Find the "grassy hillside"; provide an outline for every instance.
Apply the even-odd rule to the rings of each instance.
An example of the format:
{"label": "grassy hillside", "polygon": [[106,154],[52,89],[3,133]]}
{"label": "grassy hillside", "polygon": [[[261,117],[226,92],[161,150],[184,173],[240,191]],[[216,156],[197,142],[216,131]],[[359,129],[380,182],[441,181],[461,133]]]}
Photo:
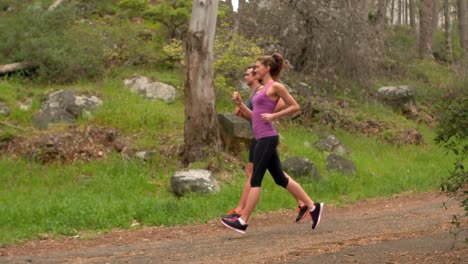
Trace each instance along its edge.
{"label": "grassy hillside", "polygon": [[[78,127],[99,126],[115,128],[131,140],[134,149],[157,149],[154,159],[146,162],[136,158],[126,157],[117,154],[88,162],[42,164],[38,161],[5,155],[0,156],[0,175],[2,183],[0,190],[0,244],[4,245],[26,239],[51,235],[77,235],[97,231],[107,231],[117,228],[137,228],[144,225],[172,225],[198,223],[217,217],[236,204],[245,178],[242,168],[247,156],[246,149],[237,157],[226,153],[191,165],[195,168],[216,168],[216,178],[221,184],[221,192],[205,196],[192,195],[178,199],[170,192],[170,178],[180,167],[178,160],[177,146],[183,144],[184,110],[183,99],[183,75],[181,71],[149,72],[142,70],[135,73],[153,76],[177,87],[178,99],[169,105],[161,101],[151,101],[131,93],[123,87],[122,80],[130,74],[125,73],[97,82],[75,84],[73,89],[98,95],[105,103],[91,119],[80,120]],[[423,135],[425,143],[421,145],[394,145],[377,136],[368,136],[339,129],[329,130],[319,125],[305,126],[297,122],[283,121],[277,125],[281,134],[280,153],[282,157],[299,156],[307,157],[316,164],[323,179],[317,182],[306,181],[298,179],[312,198],[326,203],[339,205],[370,197],[385,196],[403,192],[420,192],[438,189],[440,182],[450,168],[451,160],[444,150],[434,144],[434,131],[425,125],[409,121],[392,111],[376,105],[361,104],[350,109],[357,116],[396,123],[401,127],[412,127],[418,129]],[[33,109],[24,112],[14,107],[11,116],[2,120],[27,130],[23,131],[2,126],[3,136],[30,137],[42,133],[31,126],[30,115],[38,109],[41,96],[47,92],[68,87],[31,85],[14,79],[5,79],[0,82],[1,93],[6,102],[17,101],[23,94],[34,97]],[[350,159],[354,161],[358,172],[356,176],[346,177],[337,173],[328,173],[325,168],[326,154],[314,148],[313,143],[327,133],[336,134],[350,151]],[[266,176],[264,190],[257,212],[295,207],[295,202],[286,191],[275,186],[271,178]],[[68,125],[56,125],[45,134],[66,132]],[[231,111],[232,105],[220,102],[218,108],[219,112]]]}
{"label": "grassy hillside", "polygon": [[[54,13],[37,11],[42,7],[26,8],[33,0],[21,4],[16,1],[0,0],[0,31],[5,32],[5,41],[0,43],[0,65],[32,58],[42,63],[37,73],[12,74],[0,77],[0,101],[11,109],[10,115],[0,115],[0,247],[30,239],[64,235],[90,239],[95,233],[121,229],[201,223],[219,216],[237,204],[245,180],[244,165],[247,159],[247,149],[236,155],[225,152],[190,165],[190,168],[211,169],[222,187],[219,193],[204,196],[190,195],[178,198],[170,191],[170,177],[181,168],[178,151],[184,142],[184,91],[185,69],[180,60],[183,54],[181,43],[170,39],[166,28],[155,20],[159,11],[152,5],[145,19],[136,16],[145,1],[72,1],[76,6],[66,6]],[[322,176],[320,181],[297,179],[313,199],[338,206],[369,197],[388,196],[398,193],[437,190],[453,165],[453,155],[434,143],[436,129],[416,120],[411,120],[374,102],[372,96],[379,87],[390,85],[409,85],[416,88],[418,110],[436,117],[438,104],[466,94],[468,75],[460,47],[455,47],[459,61],[453,64],[428,60],[421,61],[415,56],[416,39],[408,29],[397,28],[388,32],[383,65],[364,81],[352,80],[337,76],[335,81],[323,76],[309,76],[305,73],[287,72],[283,79],[291,88],[299,81],[309,80],[311,97],[298,97],[304,112],[300,119],[279,121],[277,125],[281,135],[280,154],[283,159],[293,156],[305,157],[313,161]],[[69,160],[62,162],[45,162],[36,157],[42,153],[24,153],[26,144],[32,141],[47,145],[47,138],[98,127],[114,129],[128,144],[128,154],[140,150],[155,150],[155,156],[148,162],[127,154],[111,152],[99,158]],[[234,34],[228,26],[217,31],[215,74],[217,112],[232,112],[231,93],[234,88],[238,89],[242,71],[261,50],[253,41]],[[73,89],[79,93],[98,96],[104,103],[91,117],[81,117],[76,125],[58,124],[43,132],[35,128],[31,116],[39,110],[44,96],[59,89]],[[330,134],[336,135],[350,152],[349,157],[356,165],[357,175],[349,176],[327,172],[325,165],[327,154],[313,147],[316,140]],[[143,75],[174,86],[178,92],[175,102],[151,101],[124,89],[123,80],[136,75]],[[265,177],[262,196],[255,212],[297,207],[295,202],[285,190],[276,186],[270,177]],[[345,126],[325,124],[321,118],[326,109],[342,124],[355,124],[369,120],[377,124],[385,124],[383,131],[366,135],[361,131]],[[398,143],[398,131],[416,129],[423,137],[423,143],[418,145]],[[190,15],[188,6],[181,6],[186,16]],[[43,11],[54,1],[44,1]],[[336,106],[342,103],[349,105],[343,109]],[[31,107],[22,109],[23,104]]]}

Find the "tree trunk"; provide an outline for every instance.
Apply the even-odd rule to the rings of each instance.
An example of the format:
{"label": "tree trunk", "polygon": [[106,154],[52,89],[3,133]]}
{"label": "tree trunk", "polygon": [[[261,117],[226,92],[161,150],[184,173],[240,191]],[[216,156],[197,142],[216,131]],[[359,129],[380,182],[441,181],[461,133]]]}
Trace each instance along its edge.
{"label": "tree trunk", "polygon": [[377,19],[377,23],[379,32],[382,33],[383,33],[385,27],[386,11],[386,0],[378,0]]}
{"label": "tree trunk", "polygon": [[395,24],[394,23],[394,18],[395,4],[395,0],[392,0],[391,3],[391,25]]}
{"label": "tree trunk", "polygon": [[218,128],[218,121],[215,104],[215,97],[212,66],[213,62],[213,51],[218,5],[218,0],[193,0],[193,4],[192,13],[186,47],[186,56],[187,63],[185,95],[185,113],[184,146],[182,154],[182,163],[185,164],[200,160],[219,151],[221,146]]}
{"label": "tree trunk", "polygon": [[451,29],[450,14],[450,7],[449,0],[444,0],[444,7],[445,35],[445,42],[446,48],[447,60],[451,62],[453,59],[452,43],[451,38]]}
{"label": "tree trunk", "polygon": [[403,13],[404,17],[403,22],[406,26],[408,23],[407,14],[408,16],[407,7],[407,0],[403,0]]}
{"label": "tree trunk", "polygon": [[39,67],[37,64],[30,62],[17,62],[19,63],[14,63],[10,64],[0,65],[0,76],[7,75],[5,74],[13,73],[21,71],[35,70],[36,69]]}
{"label": "tree trunk", "polygon": [[402,23],[402,0],[399,0],[398,3],[398,24],[401,25]]}
{"label": "tree trunk", "polygon": [[467,0],[458,0],[458,19],[460,39],[460,43],[463,48],[464,48],[466,54],[467,52],[468,54],[468,5]]}
{"label": "tree trunk", "polygon": [[434,32],[437,31],[439,23],[439,7],[438,0],[432,0],[433,3],[432,8],[432,16],[433,30]]}
{"label": "tree trunk", "polygon": [[432,22],[433,0],[420,0],[419,15],[420,22],[419,37],[419,54],[421,58],[432,57],[432,40],[433,24]]}
{"label": "tree trunk", "polygon": [[415,32],[416,34],[417,30],[416,28],[415,11],[415,5],[414,0],[409,0],[409,5],[410,21],[410,25],[414,33]]}

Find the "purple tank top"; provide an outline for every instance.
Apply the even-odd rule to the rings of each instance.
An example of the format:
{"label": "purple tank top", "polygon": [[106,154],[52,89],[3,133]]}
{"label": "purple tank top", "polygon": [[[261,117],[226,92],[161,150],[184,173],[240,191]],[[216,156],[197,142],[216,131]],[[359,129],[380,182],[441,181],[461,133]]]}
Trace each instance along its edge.
{"label": "purple tank top", "polygon": [[265,137],[275,136],[278,135],[276,128],[274,127],[272,123],[268,123],[262,120],[261,114],[266,113],[273,113],[277,103],[276,101],[272,101],[266,94],[266,93],[269,88],[274,82],[270,82],[259,92],[252,97],[253,113],[252,121],[253,123],[253,130],[255,138],[258,140]]}

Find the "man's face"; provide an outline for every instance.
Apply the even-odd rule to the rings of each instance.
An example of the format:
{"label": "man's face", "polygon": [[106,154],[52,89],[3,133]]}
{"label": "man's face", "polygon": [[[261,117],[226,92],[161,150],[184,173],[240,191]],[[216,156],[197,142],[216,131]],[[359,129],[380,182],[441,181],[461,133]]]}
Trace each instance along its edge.
{"label": "man's face", "polygon": [[254,71],[252,68],[248,68],[250,69],[247,69],[245,73],[244,78],[246,82],[246,84],[250,86],[253,82],[257,79],[256,76],[253,75]]}

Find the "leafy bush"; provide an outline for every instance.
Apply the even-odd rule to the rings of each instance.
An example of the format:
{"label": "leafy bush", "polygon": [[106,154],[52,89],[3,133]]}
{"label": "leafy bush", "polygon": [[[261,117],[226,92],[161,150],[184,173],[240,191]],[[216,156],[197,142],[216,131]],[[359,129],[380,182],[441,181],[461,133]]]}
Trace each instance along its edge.
{"label": "leafy bush", "polygon": [[159,0],[157,5],[148,9],[143,15],[144,18],[154,22],[157,22],[163,25],[167,31],[168,39],[182,39],[187,31],[191,14],[192,4],[192,0],[181,0],[177,1],[164,0],[160,1]]}
{"label": "leafy bush", "polygon": [[39,71],[39,76],[52,82],[68,82],[83,78],[92,78],[98,75],[102,70],[102,57],[98,42],[99,38],[93,34],[91,26],[83,24],[79,25],[84,27],[89,26],[88,30],[76,31],[75,16],[76,9],[72,7],[62,7],[51,12],[44,10],[32,8],[21,9],[17,15],[5,17],[0,25],[0,30],[3,34],[3,40],[0,44],[0,60],[11,63],[21,61],[29,61],[37,63],[40,66]]}
{"label": "leafy bush", "polygon": [[450,173],[449,177],[441,184],[442,190],[460,200],[466,212],[468,212],[468,173],[465,169],[465,162],[468,152],[468,146],[467,142],[468,134],[468,98],[466,97],[459,97],[441,109],[440,122],[438,126],[437,135],[435,141],[442,146],[455,154],[456,158],[453,169]]}
{"label": "leafy bush", "polygon": [[228,84],[231,84],[235,81],[241,79],[246,68],[247,67],[255,62],[258,57],[263,54],[263,50],[256,45],[255,41],[244,37],[234,31],[230,30],[228,25],[223,25],[217,32],[214,49],[215,57],[214,67],[216,75],[221,75],[225,77]]}

